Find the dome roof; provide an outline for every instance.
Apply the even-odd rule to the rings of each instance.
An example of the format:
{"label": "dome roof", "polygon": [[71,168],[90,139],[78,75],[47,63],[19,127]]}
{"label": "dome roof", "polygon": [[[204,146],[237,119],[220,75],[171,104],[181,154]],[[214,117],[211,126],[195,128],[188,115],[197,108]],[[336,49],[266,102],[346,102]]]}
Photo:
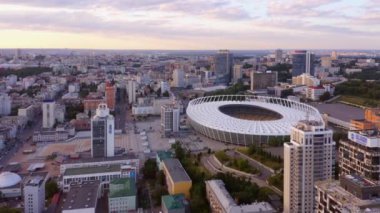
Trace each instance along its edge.
{"label": "dome roof", "polygon": [[10,172],[4,172],[0,174],[0,188],[4,188],[13,186],[21,182],[21,178],[18,174]]}

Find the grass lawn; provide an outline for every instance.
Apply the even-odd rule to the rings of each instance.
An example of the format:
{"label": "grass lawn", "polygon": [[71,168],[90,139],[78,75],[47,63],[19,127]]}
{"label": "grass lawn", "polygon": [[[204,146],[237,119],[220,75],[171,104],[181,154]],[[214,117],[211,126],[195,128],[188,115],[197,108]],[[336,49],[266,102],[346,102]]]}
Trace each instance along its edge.
{"label": "grass lawn", "polygon": [[238,148],[238,152],[239,151],[257,161],[275,170],[277,170],[283,168],[283,163],[281,163],[272,159],[262,156],[258,154],[248,154],[248,148]]}
{"label": "grass lawn", "polygon": [[339,101],[351,103],[355,105],[358,105],[366,107],[373,107],[380,106],[380,100],[364,98],[355,96],[350,96],[342,95],[341,97],[337,99],[338,103]]}
{"label": "grass lawn", "polygon": [[215,153],[216,158],[223,164],[226,166],[230,167],[237,170],[252,174],[258,174],[259,172],[259,170],[255,168],[250,165],[249,164],[248,160],[242,159],[236,159],[232,158],[229,156],[223,151],[220,151]]}

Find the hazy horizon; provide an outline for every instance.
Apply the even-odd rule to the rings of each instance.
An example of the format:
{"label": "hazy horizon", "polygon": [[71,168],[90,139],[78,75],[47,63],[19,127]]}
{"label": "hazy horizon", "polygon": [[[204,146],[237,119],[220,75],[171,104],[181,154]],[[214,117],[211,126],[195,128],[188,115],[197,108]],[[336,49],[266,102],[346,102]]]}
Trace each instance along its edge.
{"label": "hazy horizon", "polygon": [[318,49],[373,50],[380,49],[380,1],[374,0],[357,1],[353,0],[291,0],[286,2],[279,0],[212,0],[208,1],[198,0],[123,0],[59,0],[54,1],[32,0],[1,0],[0,5],[0,31],[1,35],[0,48],[65,49],[133,50],[206,50],[229,49],[235,50],[304,49]]}

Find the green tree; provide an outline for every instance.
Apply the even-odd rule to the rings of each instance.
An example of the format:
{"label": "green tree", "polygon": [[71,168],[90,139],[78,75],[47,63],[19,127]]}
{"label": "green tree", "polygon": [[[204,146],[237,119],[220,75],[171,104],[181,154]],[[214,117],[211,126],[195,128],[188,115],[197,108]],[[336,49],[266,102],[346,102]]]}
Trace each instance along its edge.
{"label": "green tree", "polygon": [[326,91],[326,92],[321,95],[319,99],[321,100],[319,101],[324,101],[329,100],[331,96],[329,92]]}
{"label": "green tree", "polygon": [[55,194],[59,192],[59,188],[57,182],[53,180],[51,180],[47,182],[45,186],[45,195],[47,199],[51,199],[54,195]]}
{"label": "green tree", "polygon": [[157,169],[158,171],[156,161],[153,159],[147,159],[149,160],[145,161],[144,166],[142,169],[144,177],[144,178],[149,179],[155,179],[156,177]]}

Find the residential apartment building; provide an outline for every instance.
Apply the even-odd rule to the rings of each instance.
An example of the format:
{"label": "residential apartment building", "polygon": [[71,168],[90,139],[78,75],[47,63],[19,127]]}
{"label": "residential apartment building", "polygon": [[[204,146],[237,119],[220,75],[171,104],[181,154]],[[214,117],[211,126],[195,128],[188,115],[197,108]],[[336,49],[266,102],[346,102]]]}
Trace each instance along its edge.
{"label": "residential apartment building", "polygon": [[335,143],[332,138],[333,133],[332,130],[326,129],[324,124],[317,121],[305,120],[299,122],[296,126],[292,127],[291,134],[291,141],[284,144],[284,213],[313,212],[315,195],[314,182],[322,180],[331,179],[333,175],[335,160]]}
{"label": "residential apartment building", "polygon": [[42,104],[43,122],[42,124],[43,128],[52,128],[55,124],[55,101],[51,100],[45,100]]}
{"label": "residential apartment building", "polygon": [[268,71],[264,72],[251,71],[251,90],[261,90],[266,89],[269,87],[273,87],[277,85],[278,80],[278,76],[277,72]]}
{"label": "residential apartment building", "polygon": [[207,197],[209,201],[211,209],[213,213],[272,213],[276,212],[270,204],[266,202],[256,202],[251,204],[243,205],[238,205],[226,189],[223,180],[210,180],[206,182],[206,189]]}
{"label": "residential apartment building", "polygon": [[166,134],[169,133],[177,132],[179,131],[180,117],[180,110],[178,106],[174,104],[166,104],[161,107],[161,122],[162,132]]}

